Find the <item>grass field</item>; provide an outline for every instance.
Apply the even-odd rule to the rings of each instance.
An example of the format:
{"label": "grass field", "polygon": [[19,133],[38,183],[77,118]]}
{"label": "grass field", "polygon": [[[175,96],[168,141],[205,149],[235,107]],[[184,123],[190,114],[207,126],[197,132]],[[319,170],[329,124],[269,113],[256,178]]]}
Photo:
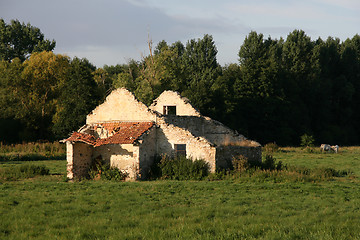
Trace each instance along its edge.
{"label": "grass field", "polygon": [[360,147],[342,147],[338,154],[330,153],[321,153],[319,149],[314,149],[312,153],[310,153],[300,148],[282,148],[282,150],[274,153],[274,157],[279,161],[281,161],[288,165],[301,167],[316,168],[329,167],[333,168],[337,170],[350,170],[356,176],[360,177]]}
{"label": "grass field", "polygon": [[[66,162],[62,160],[33,161],[29,163],[46,165],[50,170],[51,175],[13,181],[1,181],[0,186],[0,239],[360,239],[360,171],[359,148],[345,148],[338,154],[307,153],[296,148],[284,148],[283,151],[274,153],[275,157],[286,164],[311,168],[324,167],[332,167],[338,170],[352,170],[352,175],[320,182],[256,181],[236,179],[217,181],[166,181],[120,182],[95,181],[63,182]],[[27,161],[1,161],[0,170],[27,163]]]}

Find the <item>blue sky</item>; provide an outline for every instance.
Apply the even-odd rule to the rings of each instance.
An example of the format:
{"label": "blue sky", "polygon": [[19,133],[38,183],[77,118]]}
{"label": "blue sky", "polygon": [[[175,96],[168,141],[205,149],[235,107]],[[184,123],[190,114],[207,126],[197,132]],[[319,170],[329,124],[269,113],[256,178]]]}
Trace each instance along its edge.
{"label": "blue sky", "polygon": [[360,33],[360,0],[354,0],[220,0],[104,0],[0,0],[0,17],[8,22],[12,19],[16,19],[40,28],[46,38],[55,39],[57,44],[54,52],[65,54],[71,57],[76,56],[89,59],[96,66],[101,67],[105,64],[110,65],[125,63],[130,59],[140,60],[142,55],[148,55],[147,44],[149,35],[155,45],[162,40],[172,43],[179,40],[185,44],[189,40],[195,38],[202,38],[204,34],[212,35],[218,50],[218,62],[223,65],[238,62],[238,52],[246,36],[252,31],[263,33],[265,37],[284,38],[295,29],[302,29],[314,40],[318,38],[336,37],[343,41]]}

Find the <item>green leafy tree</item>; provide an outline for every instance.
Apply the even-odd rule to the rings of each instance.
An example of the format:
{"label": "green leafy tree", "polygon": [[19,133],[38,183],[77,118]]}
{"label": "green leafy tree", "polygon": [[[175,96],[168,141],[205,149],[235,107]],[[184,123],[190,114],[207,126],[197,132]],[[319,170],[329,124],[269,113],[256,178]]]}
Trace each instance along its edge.
{"label": "green leafy tree", "polygon": [[47,39],[44,39],[43,33],[41,33],[40,29],[30,25],[29,23],[27,24],[21,23],[17,20],[11,20],[10,24],[6,24],[6,22],[1,17],[0,22],[0,60],[4,60],[9,61],[15,58],[19,58],[21,61],[25,61],[33,52],[52,51],[55,47],[56,44],[54,40],[51,41]]}
{"label": "green leafy tree", "polygon": [[283,45],[282,63],[284,67],[284,74],[286,99],[290,102],[291,107],[288,112],[290,128],[295,131],[292,135],[292,142],[297,143],[297,137],[304,132],[310,131],[312,121],[311,119],[312,105],[316,99],[316,90],[312,85],[315,79],[318,77],[314,68],[316,65],[314,62],[313,54],[314,42],[301,30],[295,30],[288,35],[286,40]]}
{"label": "green leafy tree", "polygon": [[284,113],[289,107],[287,103],[284,91],[284,85],[286,85],[283,80],[282,54],[283,40],[264,39],[262,34],[258,34],[253,31],[245,38],[244,42],[239,51],[240,75],[234,83],[234,100],[235,110],[233,114],[239,123],[238,129],[242,132],[247,133],[256,139],[260,139],[265,142],[276,141],[280,143],[289,141],[289,127],[287,124],[288,119]]}
{"label": "green leafy tree", "polygon": [[304,148],[313,147],[314,145],[314,141],[315,143],[314,137],[312,135],[304,134],[300,137],[300,145]]}
{"label": "green leafy tree", "polygon": [[57,138],[65,137],[72,131],[76,130],[84,124],[86,119],[86,115],[97,106],[101,97],[97,88],[93,73],[96,68],[86,59],[74,58],[71,62],[66,80],[61,85],[61,93],[58,99],[57,98],[56,112],[53,117],[53,132],[55,133]]}
{"label": "green leafy tree", "polygon": [[[139,64],[138,62],[134,60],[130,60],[128,63],[123,65],[123,70],[118,72],[117,73],[113,75],[113,82],[112,84],[114,89],[118,88],[123,87],[133,92],[135,92],[136,88],[137,88],[136,84],[136,80],[140,75],[140,71]],[[108,68],[104,68],[108,73]]]}
{"label": "green leafy tree", "polygon": [[182,62],[185,82],[184,83],[183,95],[189,98],[194,105],[202,111],[202,113],[211,115],[211,109],[214,103],[212,96],[212,88],[215,81],[221,74],[221,68],[216,59],[217,53],[217,49],[211,35],[204,35],[203,39],[191,39],[186,45],[185,50],[182,56]]}
{"label": "green leafy tree", "polygon": [[14,95],[9,87],[12,84],[20,79],[23,70],[23,66],[20,60],[17,58],[10,62],[3,60],[0,61],[0,142],[11,143],[19,141],[20,135],[19,133],[22,131],[23,125],[19,119],[15,119],[15,114],[21,109],[18,105]]}
{"label": "green leafy tree", "polygon": [[168,46],[165,41],[161,41],[156,47],[154,54],[152,50],[152,43],[149,41],[149,55],[144,57],[141,62],[130,61],[128,65],[128,70],[118,74],[113,86],[116,88],[120,87],[124,87],[134,92],[137,98],[146,104],[151,104],[152,100],[159,96],[164,90],[172,90],[179,91],[181,88],[181,79],[179,79],[182,73],[181,74],[180,58],[178,54],[179,50],[179,45],[175,46]]}
{"label": "green leafy tree", "polygon": [[106,70],[102,68],[97,68],[93,73],[94,79],[97,85],[98,90],[100,95],[104,99],[113,89],[113,81],[112,77]]}
{"label": "green leafy tree", "polygon": [[[13,74],[7,84],[8,95],[11,100],[7,106],[12,109],[14,118],[19,120],[25,125],[28,132],[28,138],[43,139],[51,139],[51,120],[56,108],[57,98],[59,94],[59,87],[66,78],[69,65],[69,61],[68,57],[62,55],[44,51],[40,53],[33,53],[30,58],[20,65],[20,61],[13,61],[10,65],[9,71],[13,72]],[[20,69],[14,72],[16,68]],[[19,71],[22,73],[19,76]]]}

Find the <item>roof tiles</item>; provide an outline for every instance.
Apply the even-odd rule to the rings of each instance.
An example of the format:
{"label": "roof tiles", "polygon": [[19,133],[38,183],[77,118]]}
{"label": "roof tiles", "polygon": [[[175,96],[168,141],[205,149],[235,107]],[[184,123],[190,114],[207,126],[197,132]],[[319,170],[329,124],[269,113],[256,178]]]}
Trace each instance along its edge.
{"label": "roof tiles", "polygon": [[151,128],[155,124],[152,122],[108,122],[104,123],[99,123],[94,127],[95,129],[101,127],[105,128],[109,132],[114,134],[107,138],[96,138],[93,135],[75,132],[67,139],[65,141],[83,142],[94,146],[95,147],[108,144],[132,144],[143,134]]}

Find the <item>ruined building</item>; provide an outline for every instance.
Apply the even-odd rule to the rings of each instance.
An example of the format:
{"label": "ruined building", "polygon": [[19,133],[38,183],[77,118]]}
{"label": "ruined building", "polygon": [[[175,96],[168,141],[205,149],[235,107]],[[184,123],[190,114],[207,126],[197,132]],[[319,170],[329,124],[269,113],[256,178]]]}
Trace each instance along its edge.
{"label": "ruined building", "polygon": [[220,168],[228,168],[233,157],[241,154],[254,161],[261,161],[261,147],[259,143],[248,140],[243,136],[225,126],[221,123],[204,116],[190,104],[189,100],[172,91],[164,91],[149,107],[137,100],[133,94],[126,89],[122,88],[114,91],[106,98],[105,102],[98,106],[87,116],[86,124],[64,141],[67,149],[67,175],[69,179],[85,177],[96,159],[100,159],[128,173],[130,179],[142,179],[146,177],[155,156],[165,154],[170,156],[183,155],[192,159],[203,159],[209,164],[211,173]]}

